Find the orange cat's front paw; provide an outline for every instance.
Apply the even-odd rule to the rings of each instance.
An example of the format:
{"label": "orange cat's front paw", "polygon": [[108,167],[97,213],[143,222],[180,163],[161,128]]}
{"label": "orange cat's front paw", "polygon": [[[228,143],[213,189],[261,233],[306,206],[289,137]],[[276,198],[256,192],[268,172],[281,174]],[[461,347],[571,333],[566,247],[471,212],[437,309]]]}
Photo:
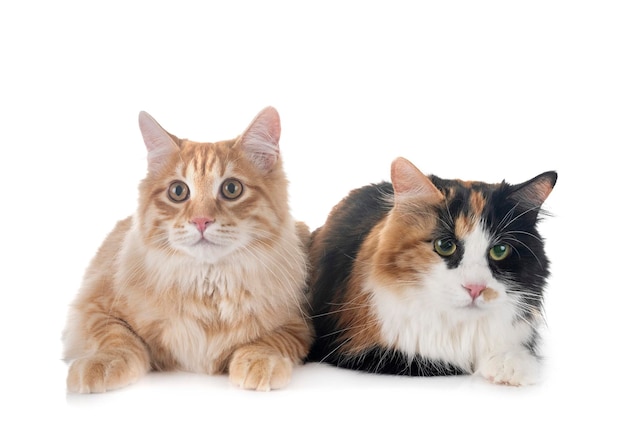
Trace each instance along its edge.
{"label": "orange cat's front paw", "polygon": [[114,389],[118,389],[136,381],[147,372],[147,367],[143,366],[139,363],[134,363],[126,357],[120,355],[99,353],[91,356],[77,359],[70,366],[67,379],[67,387],[68,391],[78,393],[99,393]]}
{"label": "orange cat's front paw", "polygon": [[231,360],[229,368],[229,376],[232,383],[244,389],[252,389],[262,391],[267,391],[284,387],[289,383],[293,366],[290,360],[280,355],[262,350],[252,347],[245,347],[236,351]]}

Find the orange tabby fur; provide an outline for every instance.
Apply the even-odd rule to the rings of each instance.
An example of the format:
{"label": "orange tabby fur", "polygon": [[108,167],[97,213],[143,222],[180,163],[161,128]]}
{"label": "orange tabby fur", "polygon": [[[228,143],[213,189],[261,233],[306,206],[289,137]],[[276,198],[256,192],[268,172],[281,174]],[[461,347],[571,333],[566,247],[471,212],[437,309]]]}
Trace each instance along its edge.
{"label": "orange tabby fur", "polygon": [[[120,222],[106,239],[86,272],[81,290],[73,305],[65,332],[66,359],[72,360],[67,379],[68,390],[81,393],[100,392],[125,386],[135,381],[150,370],[182,370],[211,374],[228,372],[233,383],[244,388],[266,390],[285,386],[290,379],[292,367],[304,358],[312,340],[312,332],[303,311],[306,268],[304,247],[308,241],[308,228],[292,220],[287,203],[287,183],[278,154],[280,123],[276,110],[268,108],[260,113],[246,131],[236,139],[215,143],[200,143],[179,139],[167,133],[146,113],[140,114],[140,125],[148,151],[148,174],[141,184],[138,210],[134,215]],[[217,237],[236,237],[222,251],[204,239],[196,245],[180,247],[170,242],[173,237],[198,236],[194,221],[199,218],[205,220]],[[190,197],[183,203],[168,199],[168,189],[175,179],[188,184]],[[227,178],[237,178],[243,185],[243,194],[235,200],[225,199],[221,188]]]}

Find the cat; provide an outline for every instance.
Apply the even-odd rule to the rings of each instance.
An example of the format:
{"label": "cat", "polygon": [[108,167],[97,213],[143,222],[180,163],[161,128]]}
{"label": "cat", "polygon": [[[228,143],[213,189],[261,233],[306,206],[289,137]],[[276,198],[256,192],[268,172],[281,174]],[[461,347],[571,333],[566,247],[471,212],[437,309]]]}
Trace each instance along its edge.
{"label": "cat", "polygon": [[150,370],[177,370],[213,374],[228,373],[233,384],[246,389],[267,390],[284,387],[290,380],[293,366],[302,362],[312,341],[312,327],[304,309],[307,262],[305,250],[309,235],[307,225],[293,220],[288,205],[288,185],[279,154],[280,119],[276,109],[269,107],[260,112],[245,131],[235,139],[213,143],[197,143],[168,134],[147,112],[139,113],[139,125],[147,150],[147,175],[140,184],[138,208],[133,215],[119,222],[103,243],[86,271],[81,289],[71,307],[64,333],[65,359],[70,362],[67,380],[67,391],[81,393],[102,392],[123,387],[138,380]]}
{"label": "cat", "polygon": [[556,184],[557,174],[551,170],[518,185],[449,180],[425,175],[405,158],[398,158],[391,165],[391,181],[356,189],[334,207],[323,226],[313,232],[310,247],[310,294],[316,338],[306,361],[328,363],[341,367],[374,373],[419,376],[478,374],[495,383],[519,386],[536,383],[540,376],[539,338],[543,320],[543,293],[549,274],[549,264],[542,239],[536,228],[542,205]]}

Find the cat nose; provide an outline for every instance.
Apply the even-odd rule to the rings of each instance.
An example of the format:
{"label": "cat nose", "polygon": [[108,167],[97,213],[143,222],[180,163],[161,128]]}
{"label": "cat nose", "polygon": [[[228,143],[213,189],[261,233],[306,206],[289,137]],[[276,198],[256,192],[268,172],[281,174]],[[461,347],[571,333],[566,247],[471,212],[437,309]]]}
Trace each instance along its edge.
{"label": "cat nose", "polygon": [[467,285],[463,285],[463,286],[467,291],[472,299],[473,300],[474,300],[480,296],[480,295],[486,287],[485,285],[479,284],[465,284]]}
{"label": "cat nose", "polygon": [[193,217],[190,222],[194,224],[198,229],[203,234],[207,227],[215,221],[214,219],[206,217]]}

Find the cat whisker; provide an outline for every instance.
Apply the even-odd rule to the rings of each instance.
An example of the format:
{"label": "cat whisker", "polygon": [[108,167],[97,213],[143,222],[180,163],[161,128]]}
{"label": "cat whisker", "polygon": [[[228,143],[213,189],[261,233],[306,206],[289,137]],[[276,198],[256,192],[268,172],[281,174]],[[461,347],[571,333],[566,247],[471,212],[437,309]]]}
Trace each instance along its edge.
{"label": "cat whisker", "polygon": [[447,197],[445,200],[445,207],[449,220],[447,221],[440,219],[440,220],[450,232],[454,233],[454,219],[451,213],[449,203]]}
{"label": "cat whisker", "polygon": [[[351,325],[345,328],[335,330],[319,336],[321,338],[325,338],[334,336],[338,336],[338,335],[351,330],[359,331],[361,329],[369,328],[377,325],[377,320],[371,320],[366,323],[358,324]],[[353,338],[351,337],[348,339],[350,340]]]}
{"label": "cat whisker", "polygon": [[355,310],[356,309],[370,308],[373,305],[369,304],[359,304],[355,303],[349,304],[346,303],[341,306],[347,306],[340,309],[325,312],[316,314],[311,316],[310,318],[317,318],[346,312]]}
{"label": "cat whisker", "polygon": [[512,208],[508,210],[508,211],[500,221],[496,227],[495,230],[496,234],[497,233],[504,229],[503,228],[502,226],[504,225],[508,226],[509,223],[512,222],[512,218],[518,206],[517,202]]}
{"label": "cat whisker", "polygon": [[[535,326],[533,321],[538,314],[545,322],[545,316],[543,310],[542,299],[540,295],[533,295],[532,293],[524,292],[516,292],[515,290],[507,292],[511,298],[507,301],[513,306],[515,312],[519,314],[520,318],[531,327],[534,328]],[[537,302],[531,304],[530,302]]]}
{"label": "cat whisker", "polygon": [[507,232],[503,232],[502,235],[516,235],[514,234],[526,235],[535,239],[539,241],[542,241],[541,237],[526,231],[505,231]]}
{"label": "cat whisker", "polygon": [[[336,336],[345,332],[351,329],[357,329],[368,328],[375,325],[377,322],[370,322],[362,324],[350,326],[349,328],[338,330],[328,334],[319,338],[323,338],[331,336]],[[337,350],[341,348],[351,341],[353,338],[349,336],[344,340],[340,342],[337,346],[326,354],[319,362],[324,362],[327,358],[335,354]]]}
{"label": "cat whisker", "polygon": [[[513,218],[512,218],[500,229],[503,231],[510,225],[514,222],[528,213],[540,210],[540,206],[534,206],[517,215]],[[518,207],[517,203],[512,210],[513,210]]]}
{"label": "cat whisker", "polygon": [[[280,252],[283,258],[286,257],[294,264],[298,264],[302,261],[302,257],[296,254],[294,251],[282,249]],[[259,241],[268,249],[264,250],[259,250],[264,256],[264,258],[267,258],[274,262],[275,265],[279,265],[277,255],[269,255],[268,250],[272,249],[272,245],[264,241]],[[274,239],[278,239],[278,237],[274,235]],[[282,272],[282,268],[278,268],[281,272]]]}
{"label": "cat whisker", "polygon": [[518,238],[501,237],[503,241],[511,241],[511,245],[515,253],[516,252],[521,258],[521,255],[517,248],[513,245],[516,243],[521,245],[526,248],[527,251],[531,253],[537,262],[539,266],[543,269],[544,267],[540,259],[539,258],[532,249],[527,244],[523,242]]}
{"label": "cat whisker", "polygon": [[294,286],[294,279],[288,275],[283,269],[282,265],[274,255],[270,255],[267,251],[249,246],[245,246],[244,249],[257,260],[257,262],[263,266],[265,271],[269,272],[282,286],[286,288],[289,295],[294,301],[301,315],[304,319],[308,319],[309,315],[304,310],[302,306],[304,304],[310,304],[306,298],[298,299],[297,295],[304,295],[304,289],[299,289]]}
{"label": "cat whisker", "polygon": [[354,308],[363,308],[372,307],[372,304],[370,300],[366,300],[366,302],[365,303],[361,303],[350,300],[351,301],[347,301],[339,303],[328,303],[331,304],[347,307]]}
{"label": "cat whisker", "polygon": [[328,358],[332,356],[341,348],[347,343],[351,340],[348,338],[337,345],[336,347],[329,351],[326,355],[322,357],[319,361],[321,363],[325,362]]}

